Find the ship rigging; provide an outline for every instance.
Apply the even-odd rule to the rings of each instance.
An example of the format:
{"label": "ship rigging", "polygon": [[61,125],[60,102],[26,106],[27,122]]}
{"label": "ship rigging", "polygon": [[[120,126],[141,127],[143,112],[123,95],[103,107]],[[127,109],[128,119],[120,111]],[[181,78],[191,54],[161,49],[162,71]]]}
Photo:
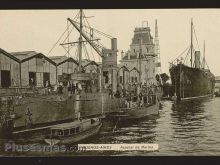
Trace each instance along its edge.
{"label": "ship rigging", "polygon": [[[113,39],[114,38],[110,35],[100,31],[90,26],[90,25],[87,19],[92,17],[94,16],[86,17],[85,14],[81,8],[80,10],[77,14],[73,19],[69,18],[67,20],[67,28],[61,35],[57,41],[52,47],[48,53],[49,56],[53,50],[61,40],[65,36],[64,40],[58,45],[62,46],[65,51],[65,56],[73,56],[73,58],[77,60],[79,64],[78,67],[78,73],[82,72],[82,66],[83,52],[85,57],[90,60],[91,60],[91,58],[89,54],[92,54],[92,60],[96,61],[97,57],[94,56],[93,50],[98,54],[99,62],[100,60],[100,56],[102,59],[103,55],[102,50],[107,48],[105,47],[103,43],[100,42],[101,38],[105,37],[105,38],[109,39]],[[78,41],[72,42],[70,41],[71,33],[72,33],[74,28],[79,32],[79,36]],[[86,47],[86,46],[88,42],[91,48],[94,48],[90,50]],[[75,47],[75,53],[71,54],[71,50]],[[72,55],[75,54],[75,56]]]}
{"label": "ship rigging", "polygon": [[[181,63],[191,67],[191,68],[195,67],[196,63],[196,60],[194,58],[194,54],[198,51],[201,52],[198,40],[196,33],[196,31],[193,23],[193,19],[191,19],[191,26],[190,41],[190,45],[182,52],[171,62],[168,63],[170,63],[170,67],[172,67],[172,65],[178,65],[176,64]],[[201,61],[199,58],[199,67],[205,69],[209,69],[209,67],[206,61],[205,56],[205,42],[204,40],[203,51],[203,56]],[[196,40],[196,46],[195,48],[194,40],[194,36]],[[185,56],[185,57],[182,56],[186,55]],[[189,58],[190,55],[190,60]],[[196,49],[197,47],[197,50]]]}

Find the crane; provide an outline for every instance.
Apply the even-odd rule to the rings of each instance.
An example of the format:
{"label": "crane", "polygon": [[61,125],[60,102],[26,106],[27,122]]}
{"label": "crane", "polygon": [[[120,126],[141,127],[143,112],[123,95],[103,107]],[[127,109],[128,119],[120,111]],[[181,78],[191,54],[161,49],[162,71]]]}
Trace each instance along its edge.
{"label": "crane", "polygon": [[103,57],[102,52],[98,47],[102,47],[100,46],[99,46],[93,43],[94,40],[90,40],[88,36],[82,31],[81,32],[80,28],[72,19],[68,18],[67,20],[78,30],[85,39],[93,48],[101,57]]}

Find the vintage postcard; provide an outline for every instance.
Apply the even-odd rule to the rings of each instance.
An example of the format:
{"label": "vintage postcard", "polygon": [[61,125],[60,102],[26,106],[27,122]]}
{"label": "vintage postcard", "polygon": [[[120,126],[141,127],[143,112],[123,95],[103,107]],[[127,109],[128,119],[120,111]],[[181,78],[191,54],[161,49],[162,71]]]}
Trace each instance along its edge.
{"label": "vintage postcard", "polygon": [[0,130],[0,156],[125,156],[185,156],[220,155],[220,66],[218,61],[219,55],[220,9],[71,9],[59,10],[0,10]]}

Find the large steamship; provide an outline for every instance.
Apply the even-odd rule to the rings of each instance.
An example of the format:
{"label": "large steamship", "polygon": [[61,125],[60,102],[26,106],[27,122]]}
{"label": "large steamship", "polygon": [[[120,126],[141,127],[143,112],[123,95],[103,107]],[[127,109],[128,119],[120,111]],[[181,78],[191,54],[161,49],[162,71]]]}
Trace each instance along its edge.
{"label": "large steamship", "polygon": [[[205,55],[205,42],[204,45],[203,59],[201,61],[200,58],[201,58],[200,51],[195,50],[195,48],[193,45],[193,33],[194,29],[193,22],[191,22],[191,41],[190,48],[185,50],[189,50],[188,51],[187,55],[184,60],[182,57],[179,59],[175,59],[171,64],[171,66],[169,70],[170,72],[173,90],[174,92],[174,97],[175,99],[176,97],[177,101],[185,100],[189,100],[203,97],[212,96],[214,91],[214,85],[215,81],[214,76],[211,72],[206,62]],[[190,66],[187,65],[187,59],[189,55],[191,55],[190,62]]]}

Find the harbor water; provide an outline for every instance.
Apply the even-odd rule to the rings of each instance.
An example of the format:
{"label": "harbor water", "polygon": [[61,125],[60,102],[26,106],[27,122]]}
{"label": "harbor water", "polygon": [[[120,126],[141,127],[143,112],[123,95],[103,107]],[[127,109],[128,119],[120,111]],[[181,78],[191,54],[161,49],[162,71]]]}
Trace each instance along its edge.
{"label": "harbor water", "polygon": [[[138,151],[100,151],[90,151],[74,153],[49,153],[50,156],[60,156],[68,155],[66,156],[77,155],[96,155],[141,156],[154,156],[159,155],[170,156],[174,155],[175,156],[189,155],[198,156],[205,155],[212,156],[214,155],[219,156],[220,152],[220,97],[215,98],[210,98],[194,101],[187,101],[180,104],[176,104],[171,101],[163,101],[158,115],[148,117],[137,121],[129,122],[120,122],[117,124],[116,133],[106,134],[101,131],[99,135],[98,135],[83,142],[86,143],[112,144],[117,143],[153,143],[159,145],[159,151],[154,152]],[[45,156],[45,153],[37,153],[36,156]],[[26,155],[35,155],[35,153],[22,153]],[[3,151],[0,155],[6,155]]]}
{"label": "harbor water", "polygon": [[215,97],[217,98],[212,98],[194,101],[188,101],[177,105],[170,101],[163,101],[163,107],[161,108],[158,116],[153,116],[137,121],[130,123],[121,123],[119,128],[122,132],[108,137],[101,137],[93,141],[95,143],[151,143],[159,144],[159,152],[134,151],[118,152],[110,153],[116,155],[138,155],[142,156],[149,155],[174,155],[178,156],[185,155],[192,155],[196,156],[207,155],[220,155],[220,97]]}

